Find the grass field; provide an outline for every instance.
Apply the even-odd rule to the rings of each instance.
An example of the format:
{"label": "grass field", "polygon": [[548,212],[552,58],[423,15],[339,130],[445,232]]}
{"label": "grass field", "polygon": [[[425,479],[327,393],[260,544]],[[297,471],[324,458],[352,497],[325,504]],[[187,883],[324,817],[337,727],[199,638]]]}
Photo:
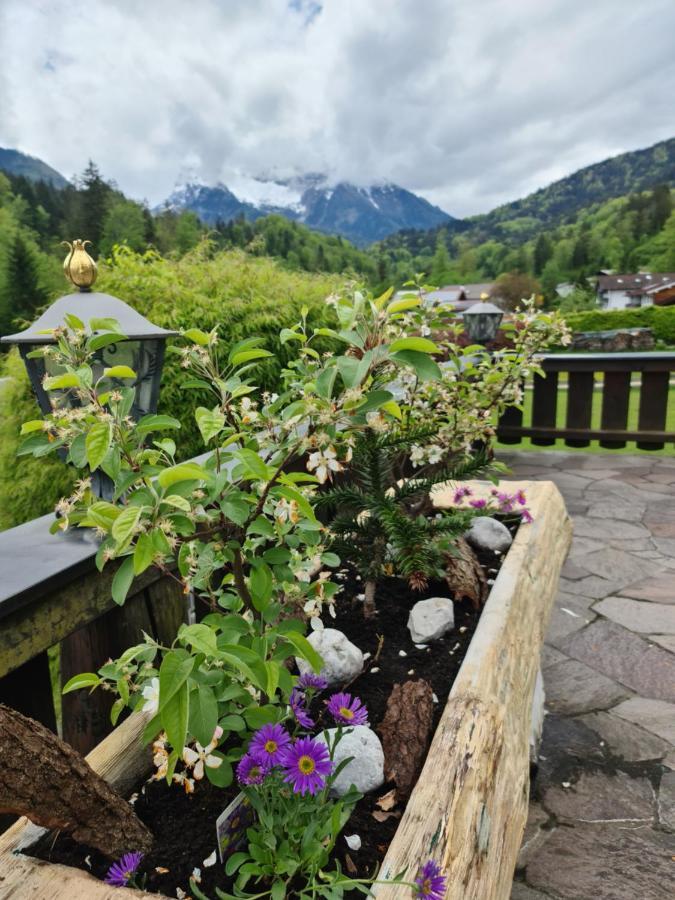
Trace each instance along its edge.
{"label": "grass field", "polygon": [[[637,448],[635,442],[628,442],[625,448],[614,450],[601,447],[597,441],[593,441],[585,448],[568,447],[563,440],[557,440],[554,444],[547,446],[535,446],[529,438],[524,438],[520,444],[505,444],[497,441],[496,446],[505,449],[517,449],[538,451],[563,450],[573,452],[617,454],[627,454],[644,453],[648,455],[667,456],[675,456],[675,444],[667,444],[663,450],[653,451],[644,451]],[[637,429],[640,389],[632,386],[630,394],[628,420],[628,429]],[[592,417],[591,424],[593,428],[600,428],[602,397],[601,383],[599,383],[593,395]],[[556,416],[556,427],[564,427],[566,418],[568,391],[559,389]],[[671,385],[669,393],[666,426],[666,430],[675,433],[675,385]],[[526,390],[523,414],[523,423],[531,424],[533,391],[529,386]]]}

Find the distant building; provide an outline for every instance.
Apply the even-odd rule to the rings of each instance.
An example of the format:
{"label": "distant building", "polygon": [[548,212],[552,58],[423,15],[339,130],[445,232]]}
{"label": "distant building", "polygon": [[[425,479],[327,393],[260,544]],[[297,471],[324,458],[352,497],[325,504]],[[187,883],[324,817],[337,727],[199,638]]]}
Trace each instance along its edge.
{"label": "distant building", "polygon": [[[451,306],[456,313],[460,315],[473,304],[480,301],[482,295],[489,295],[492,302],[499,303],[499,298],[494,297],[491,293],[495,286],[494,282],[463,285],[447,285],[435,290],[423,293],[425,303],[430,304],[434,303],[444,306]],[[396,296],[400,297],[411,292],[408,290],[398,291]]]}
{"label": "distant building", "polygon": [[675,273],[651,273],[646,272],[635,274],[608,274],[602,273],[598,275],[596,288],[599,307],[608,310],[615,309],[636,308],[653,305],[665,306],[675,304]]}
{"label": "distant building", "polygon": [[557,284],[555,288],[556,293],[560,298],[565,298],[572,294],[576,289],[574,284],[569,282],[562,282]]}

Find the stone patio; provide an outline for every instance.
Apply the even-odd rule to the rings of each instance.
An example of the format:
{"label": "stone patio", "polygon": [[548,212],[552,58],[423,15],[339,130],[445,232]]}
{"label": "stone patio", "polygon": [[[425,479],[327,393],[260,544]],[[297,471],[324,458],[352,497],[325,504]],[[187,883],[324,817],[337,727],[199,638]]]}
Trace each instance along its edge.
{"label": "stone patio", "polygon": [[574,522],[574,535],[542,656],[547,711],[538,770],[533,785],[529,818],[513,885],[512,900],[666,900],[675,896],[675,460],[661,457],[553,452],[507,453],[499,457],[512,467],[515,479],[553,480],[562,492]]}

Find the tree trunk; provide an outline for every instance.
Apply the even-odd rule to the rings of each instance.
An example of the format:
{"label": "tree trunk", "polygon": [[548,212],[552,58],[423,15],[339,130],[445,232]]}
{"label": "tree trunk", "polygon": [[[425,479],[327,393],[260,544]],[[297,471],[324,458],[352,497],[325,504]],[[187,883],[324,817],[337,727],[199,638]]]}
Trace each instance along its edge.
{"label": "tree trunk", "polygon": [[427,749],[431,732],[433,713],[433,694],[431,685],[422,679],[401,684],[395,684],[388,699],[384,719],[377,728],[382,740],[385,762],[385,779],[395,782],[397,799],[406,800],[417,780]]}
{"label": "tree trunk", "polygon": [[363,609],[365,618],[370,618],[374,617],[377,611],[375,601],[376,581],[372,580],[367,580],[364,585],[364,604]]}
{"label": "tree trunk", "polygon": [[119,796],[88,764],[76,751],[43,726],[6,706],[0,704],[0,812],[24,815],[37,825],[70,833],[75,840],[95,848],[108,857],[116,858],[132,850],[149,851],[153,840],[151,833],[135,814],[130,804]]}

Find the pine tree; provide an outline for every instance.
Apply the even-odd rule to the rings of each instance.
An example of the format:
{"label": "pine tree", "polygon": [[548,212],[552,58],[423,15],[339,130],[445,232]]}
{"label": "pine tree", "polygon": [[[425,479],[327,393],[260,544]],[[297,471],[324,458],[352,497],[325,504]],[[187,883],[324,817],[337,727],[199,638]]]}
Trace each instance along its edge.
{"label": "pine tree", "polygon": [[546,264],[552,256],[552,246],[549,237],[544,233],[539,235],[535,244],[533,256],[533,262],[534,272],[537,276],[541,274]]}
{"label": "pine tree", "polygon": [[[10,320],[19,319],[30,320],[34,319],[37,311],[48,302],[48,294],[41,283],[37,251],[21,233],[17,231],[8,256],[6,274],[6,293],[9,301],[7,313]],[[7,327],[14,322],[3,323],[3,327]]]}
{"label": "pine tree", "polygon": [[435,253],[432,259],[430,273],[430,279],[432,283],[440,287],[447,281],[449,273],[451,269],[451,261],[445,239],[445,232],[439,231],[436,243]]}

